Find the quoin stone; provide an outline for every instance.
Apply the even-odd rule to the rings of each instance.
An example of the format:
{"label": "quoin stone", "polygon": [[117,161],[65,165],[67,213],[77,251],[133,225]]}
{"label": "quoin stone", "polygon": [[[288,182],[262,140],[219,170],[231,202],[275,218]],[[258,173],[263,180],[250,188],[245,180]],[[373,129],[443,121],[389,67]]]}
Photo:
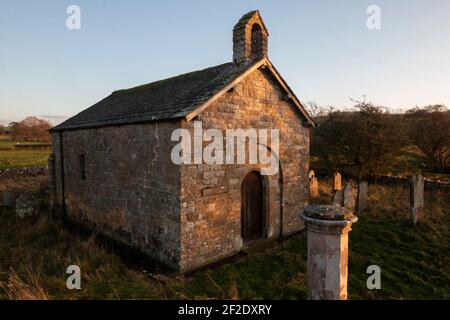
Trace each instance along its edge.
{"label": "quoin stone", "polygon": [[352,224],[357,223],[358,217],[354,216],[352,211],[344,207],[325,205],[312,205],[307,207],[300,213],[300,217],[304,220],[307,228],[308,254],[307,270],[308,276],[308,299],[315,300],[346,300],[348,295],[347,282],[348,284],[348,234],[351,230]]}
{"label": "quoin stone", "polygon": [[366,181],[362,181],[358,184],[357,201],[357,211],[360,212],[366,209],[367,208],[368,198],[368,184]]}
{"label": "quoin stone", "polygon": [[410,198],[409,205],[409,214],[411,224],[415,224],[423,217],[424,205],[424,179],[422,175],[416,174],[417,175],[410,176],[409,179]]}

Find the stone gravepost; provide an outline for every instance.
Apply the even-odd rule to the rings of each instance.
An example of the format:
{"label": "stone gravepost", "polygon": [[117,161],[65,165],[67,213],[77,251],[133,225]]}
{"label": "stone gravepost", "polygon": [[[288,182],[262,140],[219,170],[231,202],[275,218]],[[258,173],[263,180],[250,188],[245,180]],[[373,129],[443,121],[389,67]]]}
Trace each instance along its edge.
{"label": "stone gravepost", "polygon": [[423,216],[424,202],[424,177],[419,174],[411,176],[409,179],[410,195],[410,204],[409,208],[410,222],[415,225]]}
{"label": "stone gravepost", "polygon": [[357,222],[358,218],[353,215],[352,211],[344,207],[325,205],[310,205],[300,213],[300,217],[304,220],[307,229],[308,245],[308,299],[315,300],[343,300],[347,299],[347,294],[348,234],[351,229],[351,225]]}
{"label": "stone gravepost", "polygon": [[361,181],[358,185],[357,203],[357,207],[358,213],[366,209],[367,208],[368,188],[368,183],[365,181]]}
{"label": "stone gravepost", "polygon": [[342,189],[342,185],[341,174],[338,172],[337,171],[334,175],[334,179],[333,190],[335,191],[340,190]]}
{"label": "stone gravepost", "polygon": [[310,197],[316,199],[314,198],[319,198],[319,187],[317,178],[316,178],[313,170],[311,170],[309,174],[310,186]]}
{"label": "stone gravepost", "polygon": [[353,188],[351,183],[349,181],[349,184],[348,182],[343,190],[343,206],[349,209],[353,210],[355,207],[355,199],[353,193]]}
{"label": "stone gravepost", "polygon": [[343,194],[342,190],[336,190],[334,196],[333,195],[333,200],[332,204],[338,206],[342,206],[343,204]]}

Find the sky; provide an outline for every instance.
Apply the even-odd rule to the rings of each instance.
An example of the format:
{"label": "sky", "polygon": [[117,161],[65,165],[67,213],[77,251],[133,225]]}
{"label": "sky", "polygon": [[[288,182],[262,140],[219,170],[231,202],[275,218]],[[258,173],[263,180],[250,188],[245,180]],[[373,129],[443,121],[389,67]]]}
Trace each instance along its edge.
{"label": "sky", "polygon": [[[242,15],[251,10],[259,9],[269,31],[269,58],[302,102],[314,101],[320,105],[347,108],[352,106],[351,98],[368,100],[395,110],[440,103],[450,106],[450,0],[317,0],[313,1],[285,0],[243,1],[187,0],[113,0],[44,0],[40,1],[0,0],[0,124],[19,120],[31,115],[42,117],[56,124],[94,104],[116,90],[131,87],[180,74],[232,61],[232,28]],[[68,30],[66,22],[70,15],[66,11],[70,5],[78,5],[81,11],[81,29]],[[367,8],[373,4],[380,8],[380,29],[369,29]]]}

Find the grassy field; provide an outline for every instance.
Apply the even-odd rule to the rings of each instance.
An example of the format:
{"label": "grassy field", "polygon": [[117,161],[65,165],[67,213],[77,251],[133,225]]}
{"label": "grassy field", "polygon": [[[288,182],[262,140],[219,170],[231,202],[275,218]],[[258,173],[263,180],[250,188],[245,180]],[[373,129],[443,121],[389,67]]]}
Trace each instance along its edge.
{"label": "grassy field", "polygon": [[52,150],[0,150],[0,169],[14,168],[18,168],[28,166],[47,166],[48,158]]}
{"label": "grassy field", "polygon": [[[44,217],[36,221],[17,222],[12,216],[2,215],[0,227],[0,279],[2,283],[0,298],[94,299],[297,299],[306,299],[307,290],[306,283],[306,234],[302,233],[282,242],[272,242],[265,245],[266,250],[259,250],[229,262],[181,276],[172,276],[165,280],[151,278],[139,266],[126,262],[101,245],[93,236],[82,236],[66,230],[57,222],[51,223]],[[370,186],[370,209],[358,215],[360,219],[350,234],[349,275],[349,299],[450,299],[450,200],[447,194],[426,193],[426,212],[428,219],[414,228],[407,223],[407,191],[403,189]],[[65,286],[66,268],[73,263],[79,265],[82,272],[82,290],[69,291]],[[381,267],[382,290],[367,290],[366,285],[366,268],[373,263]],[[321,182],[321,198],[314,201],[318,203],[329,203],[331,196],[330,184]]]}
{"label": "grassy field", "polygon": [[0,136],[0,169],[14,168],[18,168],[28,166],[46,166],[48,161],[48,157],[52,150],[15,150],[14,145],[18,143],[21,144],[37,144],[34,142],[29,142],[23,141],[17,142],[7,138],[7,136]]}

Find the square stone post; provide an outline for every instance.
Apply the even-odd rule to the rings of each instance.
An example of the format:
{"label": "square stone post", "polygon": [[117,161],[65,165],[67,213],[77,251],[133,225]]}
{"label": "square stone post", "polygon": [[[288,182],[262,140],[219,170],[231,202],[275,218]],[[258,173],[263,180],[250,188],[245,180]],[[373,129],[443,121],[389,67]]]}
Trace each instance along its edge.
{"label": "square stone post", "polygon": [[362,181],[358,184],[357,203],[357,208],[358,214],[363,211],[367,208],[368,196],[368,184],[366,181]]}
{"label": "square stone post", "polygon": [[339,172],[335,172],[334,177],[333,186],[333,190],[335,191],[340,190],[342,189],[341,174]]}
{"label": "square stone post", "polygon": [[358,218],[354,216],[352,211],[344,207],[327,205],[312,205],[307,207],[300,213],[300,217],[304,220],[307,229],[308,245],[308,299],[313,300],[347,300],[348,233],[351,229],[351,225],[357,222]]}
{"label": "square stone post", "polygon": [[423,217],[424,205],[424,179],[422,175],[418,174],[409,177],[410,199],[409,211],[410,221],[411,224],[415,224]]}

